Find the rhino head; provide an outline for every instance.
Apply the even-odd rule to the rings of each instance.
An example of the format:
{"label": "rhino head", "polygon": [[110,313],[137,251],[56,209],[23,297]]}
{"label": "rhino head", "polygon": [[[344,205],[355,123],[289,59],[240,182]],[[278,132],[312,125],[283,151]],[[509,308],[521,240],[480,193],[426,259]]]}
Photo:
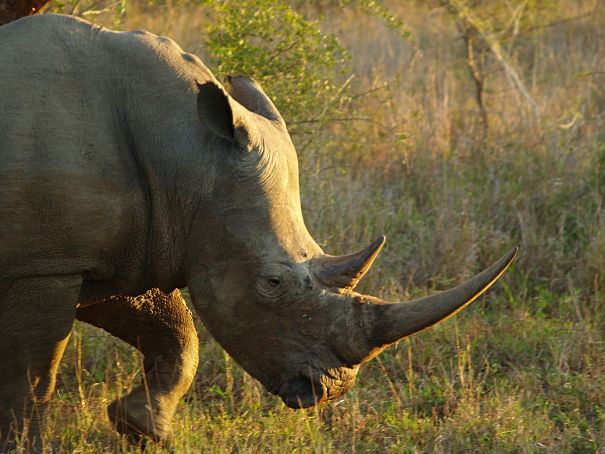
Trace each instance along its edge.
{"label": "rhino head", "polygon": [[354,292],[355,286],[368,270],[386,240],[381,236],[360,252],[344,256],[327,256],[310,235],[304,223],[300,203],[297,156],[283,119],[259,85],[246,77],[229,78],[230,94],[214,81],[198,84],[198,113],[207,137],[204,144],[218,150],[215,168],[207,178],[205,194],[200,196],[200,212],[188,241],[188,285],[196,310],[211,333],[244,369],[292,408],[307,407],[336,398],[351,389],[360,366],[391,344],[447,318],[477,298],[503,273],[515,256],[516,249],[511,250],[485,271],[457,287],[439,294],[408,302],[389,302]]}

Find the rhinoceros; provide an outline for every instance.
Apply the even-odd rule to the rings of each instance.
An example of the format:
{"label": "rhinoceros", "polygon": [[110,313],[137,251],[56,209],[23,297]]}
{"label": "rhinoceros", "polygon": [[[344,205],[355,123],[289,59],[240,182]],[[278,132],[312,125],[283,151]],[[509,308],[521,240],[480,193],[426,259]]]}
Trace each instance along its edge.
{"label": "rhinoceros", "polygon": [[308,232],[301,210],[297,156],[282,116],[257,82],[245,77],[230,77],[221,84],[197,56],[185,52],[171,39],[141,31],[115,32],[70,16],[48,14],[24,18],[0,27],[0,371],[0,439],[9,444],[27,426],[30,439],[38,439],[45,406],[53,392],[58,365],[76,319],[98,326],[139,349],[144,355],[145,383],[109,405],[108,416],[121,434],[158,440],[169,439],[175,407],[192,382],[198,363],[197,336],[191,314],[177,289],[188,287],[194,309],[212,335],[245,370],[291,408],[309,407],[339,397],[351,388],[360,367],[391,344],[449,317],[479,296],[502,274],[517,253],[515,247],[484,271],[456,288],[415,301],[389,302],[353,291],[386,241],[381,236],[359,252],[343,256],[326,255]]}

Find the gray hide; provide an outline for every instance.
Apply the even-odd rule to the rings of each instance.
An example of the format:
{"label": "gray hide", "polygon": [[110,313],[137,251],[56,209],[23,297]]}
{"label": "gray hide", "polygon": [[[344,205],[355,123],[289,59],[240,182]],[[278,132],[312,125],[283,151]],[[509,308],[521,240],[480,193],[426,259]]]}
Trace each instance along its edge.
{"label": "gray hide", "polygon": [[190,315],[176,288],[189,287],[197,313],[221,345],[254,377],[292,408],[308,407],[337,397],[351,388],[359,367],[393,342],[439,322],[471,302],[499,277],[515,256],[513,249],[486,271],[452,290],[417,301],[391,303],[353,292],[385,242],[381,237],[359,253],[341,257],[327,256],[310,236],[303,221],[299,197],[297,157],[282,118],[258,84],[246,78],[230,78],[230,95],[196,56],[183,52],[173,41],[144,32],[116,33],[69,16],[43,15],[21,19],[0,28],[0,292],[0,352],[3,374],[0,379],[0,439],[9,443],[28,423],[31,446],[38,444],[43,408],[53,391],[56,370],[75,318],[103,328],[144,352],[147,388],[140,387],[110,405],[109,416],[119,431],[136,439],[143,434],[160,441],[170,437],[170,422],[177,403],[191,383],[197,364],[197,341]]}

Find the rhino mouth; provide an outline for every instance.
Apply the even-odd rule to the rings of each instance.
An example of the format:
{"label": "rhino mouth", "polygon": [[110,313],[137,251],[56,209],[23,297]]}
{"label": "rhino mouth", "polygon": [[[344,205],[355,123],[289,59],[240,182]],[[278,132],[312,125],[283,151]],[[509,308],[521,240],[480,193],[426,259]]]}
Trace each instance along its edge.
{"label": "rhino mouth", "polygon": [[298,409],[312,407],[323,401],[326,394],[325,386],[320,381],[310,378],[304,374],[300,374],[299,376],[288,381],[282,385],[277,393],[287,407],[294,409]]}

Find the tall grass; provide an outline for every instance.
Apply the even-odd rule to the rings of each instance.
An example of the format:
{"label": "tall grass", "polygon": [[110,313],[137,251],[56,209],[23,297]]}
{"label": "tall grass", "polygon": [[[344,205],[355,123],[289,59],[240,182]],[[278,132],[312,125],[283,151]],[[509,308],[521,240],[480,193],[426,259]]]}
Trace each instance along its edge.
{"label": "tall grass", "polygon": [[[539,108],[539,126],[533,122],[496,61],[491,61],[486,93],[489,127],[487,138],[480,138],[480,120],[458,33],[447,13],[412,1],[390,3],[413,32],[414,42],[403,40],[378,21],[353,10],[342,11],[328,6],[322,7],[324,30],[337,34],[352,56],[355,90],[373,94],[359,97],[356,118],[325,123],[323,140],[304,145],[300,152],[303,207],[310,230],[330,253],[354,251],[381,233],[389,234],[388,244],[361,290],[400,300],[450,286],[487,265],[511,245],[521,244],[520,258],[489,294],[449,321],[398,344],[362,369],[356,388],[340,400],[313,410],[290,411],[233,363],[200,325],[201,349],[200,370],[194,386],[177,413],[173,448],[149,445],[148,452],[343,453],[407,452],[412,453],[605,453],[605,259],[605,143],[603,74],[578,77],[580,72],[605,70],[605,9],[599,2],[559,1],[563,19],[591,13],[518,38],[507,47],[513,65],[524,80]],[[104,414],[106,404],[138,383],[142,363],[136,351],[92,328],[78,324],[62,365],[58,389],[52,404],[48,438],[59,452],[136,452],[116,437]],[[124,17],[124,29],[144,28],[174,37],[184,48],[200,53],[201,8],[190,7],[154,9],[134,5]],[[113,20],[110,14],[97,16],[98,22]]]}

